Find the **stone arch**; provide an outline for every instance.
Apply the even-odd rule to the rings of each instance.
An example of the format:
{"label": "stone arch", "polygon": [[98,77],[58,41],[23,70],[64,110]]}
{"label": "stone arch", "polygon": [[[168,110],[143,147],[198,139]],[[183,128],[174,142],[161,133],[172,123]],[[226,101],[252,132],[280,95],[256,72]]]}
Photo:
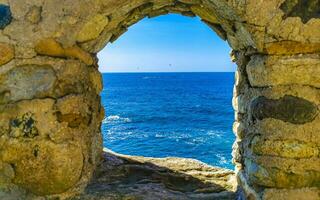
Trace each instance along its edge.
{"label": "stone arch", "polygon": [[114,41],[131,25],[146,16],[155,16],[172,12],[189,16],[198,15],[223,39],[227,40],[233,49],[232,58],[238,65],[233,102],[235,110],[234,131],[237,137],[234,147],[233,156],[236,169],[240,198],[257,199],[298,198],[318,199],[320,174],[319,164],[320,96],[319,90],[320,84],[320,34],[319,1],[313,0],[304,7],[303,1],[279,0],[264,1],[256,0],[240,1],[228,0],[130,0],[46,1],[40,0],[24,1],[2,0],[0,6],[0,160],[0,197],[7,198],[34,198],[40,196],[68,198],[82,192],[88,183],[101,160],[102,152],[100,125],[104,111],[100,104],[101,77],[97,69],[97,59],[95,54],[110,41]]}
{"label": "stone arch", "polygon": [[[108,42],[113,42],[123,34],[132,25],[146,17],[150,18],[171,13],[179,14],[190,17],[199,16],[205,24],[206,24],[218,34],[222,40],[227,40],[233,49],[242,49],[249,46],[255,48],[257,46],[249,32],[246,29],[242,19],[230,6],[223,2],[218,4],[207,1],[173,1],[167,0],[169,1],[136,1],[126,6],[123,4],[116,5],[111,12],[101,12],[101,14],[96,14],[88,16],[88,20],[83,22],[83,26],[79,27],[79,31],[76,37],[76,42],[79,43],[82,48],[89,52],[95,53],[102,49]],[[218,8],[223,6],[223,9],[219,10]],[[94,28],[92,27],[95,25],[99,25]]]}

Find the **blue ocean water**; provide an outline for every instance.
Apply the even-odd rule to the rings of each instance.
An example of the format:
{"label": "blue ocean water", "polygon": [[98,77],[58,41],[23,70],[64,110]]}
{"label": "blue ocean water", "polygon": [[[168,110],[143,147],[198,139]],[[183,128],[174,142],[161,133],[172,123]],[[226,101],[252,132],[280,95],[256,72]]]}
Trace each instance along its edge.
{"label": "blue ocean water", "polygon": [[104,89],[102,93],[102,102],[107,114],[102,125],[102,130],[104,138],[104,146],[116,152],[124,154],[158,157],[165,157],[170,156],[192,158],[199,160],[212,165],[233,169],[231,151],[235,137],[232,131],[232,126],[234,119],[234,112],[232,106],[232,95],[234,80],[234,73],[107,73],[103,75],[104,85]]}

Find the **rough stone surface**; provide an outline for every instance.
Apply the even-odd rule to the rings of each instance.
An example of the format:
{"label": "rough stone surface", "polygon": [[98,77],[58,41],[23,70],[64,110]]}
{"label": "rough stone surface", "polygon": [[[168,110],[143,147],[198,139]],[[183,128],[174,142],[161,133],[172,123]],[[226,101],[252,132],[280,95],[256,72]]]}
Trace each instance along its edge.
{"label": "rough stone surface", "polygon": [[318,0],[297,0],[299,1],[293,0],[286,0],[280,7],[284,12],[285,13],[284,18],[291,17],[300,17],[303,22],[306,23],[311,19],[314,18],[320,18],[320,1]]}
{"label": "rough stone surface", "polygon": [[38,54],[45,55],[47,55],[57,57],[65,57],[76,58],[82,61],[86,64],[88,65],[92,65],[93,63],[93,59],[90,54],[84,51],[80,48],[76,46],[64,48],[58,42],[51,38],[40,41],[37,45],[36,44],[35,50]]}
{"label": "rough stone surface", "polygon": [[6,73],[0,76],[0,80],[2,84],[0,86],[0,104],[4,103],[26,99],[31,99],[36,97],[41,98],[46,97],[53,89],[56,83],[56,76],[54,71],[50,65],[21,65],[23,66],[18,66],[12,69]]}
{"label": "rough stone surface", "polygon": [[254,119],[262,120],[266,118],[273,118],[288,122],[295,124],[302,124],[313,121],[318,114],[318,110],[316,105],[304,99],[286,95],[282,98],[277,100],[268,99],[264,97],[259,97],[253,101],[251,105],[251,109],[252,115]]}
{"label": "rough stone surface", "polygon": [[[10,200],[75,199],[164,199],[229,199],[235,196],[239,199],[319,199],[320,167],[319,149],[320,143],[320,73],[319,69],[320,37],[319,0],[176,0],[88,0],[84,1],[0,0],[0,199]],[[191,17],[197,16],[232,47],[232,59],[238,66],[235,79],[233,106],[235,110],[234,130],[236,138],[232,151],[237,187],[236,194],[227,180],[234,176],[233,172],[208,166],[188,159],[155,159],[106,154],[102,163],[102,139],[100,127],[104,114],[99,95],[102,89],[102,77],[98,70],[96,54],[110,42],[114,42],[133,25],[145,17],[154,17],[170,13],[175,13]]]}
{"label": "rough stone surface", "polygon": [[236,186],[234,172],[229,170],[213,167],[192,159],[174,158],[166,158],[160,159],[129,156],[116,154],[110,151],[106,151],[104,155],[104,160],[96,174],[94,179],[87,187],[84,194],[73,199],[85,200],[102,199],[143,199],[147,200],[158,199],[204,199],[231,200],[235,199],[235,192]]}
{"label": "rough stone surface", "polygon": [[[13,140],[8,143],[7,149],[2,153],[3,161],[9,163],[14,166],[15,176],[13,182],[19,185],[23,185],[27,189],[35,194],[41,195],[50,194],[63,193],[76,183],[80,178],[83,165],[83,157],[80,148],[72,145],[57,145],[51,142],[37,142],[23,143]],[[42,188],[38,186],[42,184]]]}
{"label": "rough stone surface", "polygon": [[264,193],[263,200],[281,200],[285,199],[298,200],[308,199],[309,200],[315,200],[319,199],[319,190],[316,188],[306,189],[308,188],[303,188],[298,190],[282,189],[283,190],[267,189]]}
{"label": "rough stone surface", "polygon": [[0,41],[0,65],[2,65],[8,63],[10,61],[14,58],[14,48],[10,45],[5,43],[1,43]]}
{"label": "rough stone surface", "polygon": [[31,7],[29,11],[26,15],[26,18],[30,23],[35,24],[39,23],[41,20],[41,16],[42,8],[37,6],[32,6],[34,7]]}
{"label": "rough stone surface", "polygon": [[319,154],[319,150],[317,146],[313,144],[310,144],[299,141],[283,141],[269,140],[265,140],[262,138],[258,136],[256,136],[251,143],[253,151],[255,154],[260,155],[277,156],[285,158],[297,158],[295,159],[304,158],[308,158],[317,157]]}
{"label": "rough stone surface", "polygon": [[78,42],[83,42],[91,40],[97,38],[103,30],[108,23],[108,19],[106,16],[102,15],[96,15],[89,21],[84,25],[78,34],[77,39]]}
{"label": "rough stone surface", "polygon": [[265,43],[265,50],[268,54],[283,55],[291,55],[303,53],[307,54],[308,53],[319,53],[320,51],[320,42],[316,43],[307,44],[293,41],[284,41],[278,42],[279,41],[275,42]]}
{"label": "rough stone surface", "polygon": [[[289,56],[253,56],[248,64],[247,68],[248,78],[252,86],[257,87],[262,87],[282,85],[290,85],[295,84],[308,85],[313,87],[320,88],[320,58],[319,54],[311,54],[303,56],[301,55]],[[287,72],[290,71],[290,73]]]}

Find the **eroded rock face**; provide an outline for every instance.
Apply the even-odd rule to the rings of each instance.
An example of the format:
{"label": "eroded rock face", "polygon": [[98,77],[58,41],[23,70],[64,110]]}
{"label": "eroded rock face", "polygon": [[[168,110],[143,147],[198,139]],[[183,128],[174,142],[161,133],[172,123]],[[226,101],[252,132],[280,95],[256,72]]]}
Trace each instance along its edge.
{"label": "eroded rock face", "polygon": [[191,17],[197,16],[223,39],[229,43],[232,49],[232,60],[238,64],[235,80],[233,104],[235,111],[234,131],[237,138],[233,146],[233,161],[235,165],[238,188],[238,198],[257,199],[319,199],[320,165],[319,153],[320,139],[320,89],[319,64],[320,39],[319,0],[257,0],[237,1],[215,0],[120,0],[98,1],[94,0],[80,1],[5,1],[0,1],[0,199],[69,199],[83,192],[96,170],[99,176],[92,180],[83,197],[88,199],[143,198],[202,199],[220,199],[233,197],[228,180],[234,173],[182,159],[154,159],[111,156],[97,169],[102,157],[102,139],[100,127],[104,114],[99,95],[102,89],[102,78],[98,70],[96,54],[107,44],[115,41],[133,25],[145,17],[154,17],[170,13],[176,13]]}
{"label": "eroded rock face", "polygon": [[306,23],[311,19],[314,18],[320,18],[320,1],[318,0],[286,0],[281,6],[280,8],[285,12],[285,14],[284,18],[291,17],[300,17],[303,22]]}
{"label": "eroded rock face", "polygon": [[35,121],[32,116],[32,113],[26,113],[21,116],[17,118],[10,121],[10,134],[9,132],[10,137],[17,138],[22,137],[29,138],[33,138],[39,135],[37,128],[35,126]]}
{"label": "eroded rock face", "polygon": [[147,200],[158,199],[217,199],[234,200],[236,187],[234,171],[209,166],[196,160],[179,158],[165,158],[161,159],[140,157],[122,155],[106,150],[104,154],[104,160],[96,174],[96,176],[86,189],[84,194],[75,198],[81,200],[103,199],[143,199]]}
{"label": "eroded rock face", "polygon": [[84,42],[92,40],[97,38],[101,33],[104,29],[106,25],[107,25],[109,21],[107,17],[103,15],[96,15],[86,23],[80,31],[77,36],[77,41],[80,42]]}
{"label": "eroded rock face", "polygon": [[55,57],[63,57],[61,58],[67,57],[72,58],[76,58],[82,61],[86,64],[88,65],[92,65],[93,63],[93,59],[90,54],[89,54],[81,49],[77,46],[70,47],[66,48],[63,48],[60,43],[51,38],[47,38],[49,39],[42,40],[38,42],[35,48],[35,51],[39,54],[43,55],[47,55]]}
{"label": "eroded rock face", "polygon": [[4,103],[26,99],[38,98],[42,98],[48,96],[53,89],[56,83],[56,75],[51,65],[21,65],[23,66],[18,66],[10,70],[6,73],[0,76],[0,80],[2,84],[0,86],[0,103]]}
{"label": "eroded rock face", "polygon": [[26,21],[27,19],[30,23],[34,24],[38,24],[41,20],[41,18],[42,8],[38,6],[34,6],[32,7],[31,7],[29,11],[26,15]]}
{"label": "eroded rock face", "polygon": [[2,153],[3,160],[5,163],[9,163],[13,166],[15,174],[13,181],[14,183],[22,186],[26,189],[37,195],[58,194],[66,191],[80,180],[83,163],[83,156],[80,148],[71,144],[54,144],[53,142],[39,141],[22,142],[17,139],[8,141],[6,148]]}
{"label": "eroded rock face", "polygon": [[285,96],[277,100],[268,99],[264,97],[259,97],[253,101],[251,105],[252,115],[254,119],[262,120],[266,118],[273,118],[288,122],[295,124],[302,124],[313,121],[318,114],[318,110],[316,105],[304,99],[299,98],[292,96]]}
{"label": "eroded rock face", "polygon": [[13,59],[14,57],[14,48],[10,45],[6,43],[1,43],[0,41],[0,65],[6,64],[7,63]]}

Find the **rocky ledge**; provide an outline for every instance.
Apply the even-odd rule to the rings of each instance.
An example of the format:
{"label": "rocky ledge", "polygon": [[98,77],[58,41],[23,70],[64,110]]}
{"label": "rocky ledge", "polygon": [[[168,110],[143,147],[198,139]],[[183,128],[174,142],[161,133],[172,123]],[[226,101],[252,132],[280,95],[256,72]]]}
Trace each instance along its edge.
{"label": "rocky ledge", "polygon": [[87,187],[84,194],[73,199],[75,200],[113,200],[117,199],[134,200],[173,199],[175,200],[182,199],[217,199],[221,200],[228,199],[235,199],[235,191],[236,187],[234,171],[210,166],[199,161],[191,159],[177,158],[151,158],[123,155],[117,154],[106,149],[104,155],[104,160],[95,175],[95,177]]}

